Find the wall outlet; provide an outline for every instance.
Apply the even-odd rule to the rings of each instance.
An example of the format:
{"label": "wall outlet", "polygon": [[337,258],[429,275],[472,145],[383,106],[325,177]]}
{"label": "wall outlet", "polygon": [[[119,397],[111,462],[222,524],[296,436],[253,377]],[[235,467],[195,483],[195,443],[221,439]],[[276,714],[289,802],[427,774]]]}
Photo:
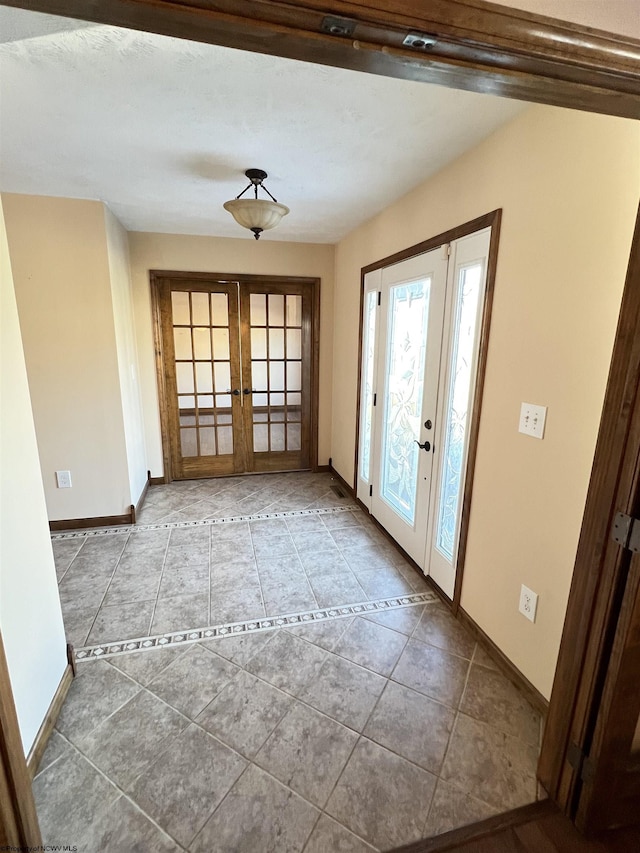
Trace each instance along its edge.
{"label": "wall outlet", "polygon": [[535,622],[538,602],[538,594],[534,592],[524,585],[522,585],[521,589],[519,605],[519,612],[532,622]]}
{"label": "wall outlet", "polygon": [[56,471],[57,488],[61,489],[64,488],[72,488],[71,474],[69,470],[63,470],[61,471]]}
{"label": "wall outlet", "polygon": [[522,402],[519,425],[519,432],[539,439],[543,439],[547,412],[547,407]]}

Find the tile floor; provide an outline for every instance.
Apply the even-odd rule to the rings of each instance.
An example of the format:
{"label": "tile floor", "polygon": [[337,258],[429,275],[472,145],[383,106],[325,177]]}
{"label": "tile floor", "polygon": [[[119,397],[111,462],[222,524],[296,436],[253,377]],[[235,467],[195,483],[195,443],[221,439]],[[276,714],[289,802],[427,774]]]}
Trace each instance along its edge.
{"label": "tile floor", "polygon": [[[131,533],[94,537],[79,533],[70,538],[52,538],[67,637],[77,648],[223,623],[378,599],[427,589],[424,582],[349,498],[336,496],[330,476],[299,473],[177,483],[151,488],[137,525]],[[167,527],[162,525],[248,515],[286,513],[288,517],[218,523],[193,527]],[[292,512],[349,507],[342,512],[293,516]]]}
{"label": "tile floor", "polygon": [[[540,718],[442,604],[432,603],[128,654],[81,663],[33,785],[45,844],[75,844],[80,852],[317,853],[387,850],[535,800]],[[235,617],[341,604],[422,588],[423,581],[405,565],[360,512],[352,508],[345,512],[136,532],[114,536],[54,540],[66,621],[74,626],[76,644],[179,625],[180,630]],[[141,523],[191,520],[210,509],[211,496],[219,495],[218,517],[241,514],[236,505],[252,496],[251,513],[279,512],[344,504],[329,488],[327,475],[278,475],[264,478],[250,494],[243,480],[179,485],[152,490]]]}

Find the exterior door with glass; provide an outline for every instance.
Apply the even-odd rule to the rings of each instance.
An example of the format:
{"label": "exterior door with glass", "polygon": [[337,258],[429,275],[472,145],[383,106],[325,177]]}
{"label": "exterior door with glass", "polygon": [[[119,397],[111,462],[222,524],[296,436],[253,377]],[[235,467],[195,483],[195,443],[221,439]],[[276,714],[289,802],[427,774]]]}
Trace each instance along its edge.
{"label": "exterior door with glass", "polygon": [[402,262],[370,272],[365,276],[359,454],[357,494],[378,521],[449,597],[453,597],[469,439],[469,423],[473,407],[491,228],[487,228]]}
{"label": "exterior door with glass", "polygon": [[[370,483],[370,511],[413,559],[422,564],[426,545],[429,492],[433,462],[433,423],[436,411],[447,267],[446,246],[381,270],[372,299],[378,319],[379,334],[376,358],[376,379],[371,405],[375,420],[371,436]],[[367,282],[368,286],[376,284],[375,279]]]}

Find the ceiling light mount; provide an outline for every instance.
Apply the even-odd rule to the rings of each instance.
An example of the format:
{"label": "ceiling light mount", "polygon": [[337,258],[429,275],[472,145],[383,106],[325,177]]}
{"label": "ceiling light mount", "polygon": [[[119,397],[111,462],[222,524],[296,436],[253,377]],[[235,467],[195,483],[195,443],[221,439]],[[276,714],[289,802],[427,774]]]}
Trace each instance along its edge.
{"label": "ceiling light mount", "polygon": [[[223,206],[234,218],[240,225],[252,231],[256,240],[258,240],[262,232],[278,225],[282,218],[290,212],[288,207],[277,202],[277,200],[263,184],[268,175],[264,170],[252,168],[245,171],[245,176],[251,181],[240,194],[233,200],[225,202]],[[241,198],[252,186],[254,191],[254,198]],[[258,194],[259,188],[268,195],[270,199],[259,199]]]}
{"label": "ceiling light mount", "polygon": [[431,35],[421,33],[411,32],[403,39],[403,46],[410,47],[416,50],[427,50],[433,47],[437,43],[437,39]]}
{"label": "ceiling light mount", "polygon": [[322,32],[327,33],[331,35],[345,37],[351,37],[354,33],[356,25],[356,21],[348,19],[332,16],[326,16],[322,19],[321,28]]}

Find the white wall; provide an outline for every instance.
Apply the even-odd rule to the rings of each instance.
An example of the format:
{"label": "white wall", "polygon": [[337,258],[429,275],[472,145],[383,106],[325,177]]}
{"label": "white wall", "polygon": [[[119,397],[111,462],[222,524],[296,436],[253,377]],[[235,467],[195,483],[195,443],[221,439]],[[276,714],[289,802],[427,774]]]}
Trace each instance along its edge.
{"label": "white wall", "polygon": [[2,475],[0,482],[0,623],[25,755],[31,747],[67,665],[66,647],[33,420],[2,207],[0,200],[0,468]]}
{"label": "white wall", "polygon": [[150,294],[149,271],[154,269],[236,274],[254,274],[317,277],[321,278],[319,412],[319,465],[326,465],[331,454],[330,446],[332,391],[331,387],[333,348],[334,247],[330,245],[269,241],[268,234],[257,243],[249,233],[243,238],[223,238],[132,232],[129,236],[132,281],[138,345],[148,466],[153,477],[163,476],[163,461],[156,375]]}
{"label": "white wall", "polygon": [[[101,202],[3,193],[5,219],[47,506],[50,520],[60,520],[117,515],[127,512],[132,502],[129,477],[104,212]],[[57,489],[55,470],[70,470],[73,486],[69,489]]]}
{"label": "white wall", "polygon": [[139,382],[137,346],[136,342],[131,285],[129,248],[127,232],[106,205],[104,212],[117,355],[126,448],[131,497],[131,503],[136,504],[146,484],[147,472],[143,417]]}

